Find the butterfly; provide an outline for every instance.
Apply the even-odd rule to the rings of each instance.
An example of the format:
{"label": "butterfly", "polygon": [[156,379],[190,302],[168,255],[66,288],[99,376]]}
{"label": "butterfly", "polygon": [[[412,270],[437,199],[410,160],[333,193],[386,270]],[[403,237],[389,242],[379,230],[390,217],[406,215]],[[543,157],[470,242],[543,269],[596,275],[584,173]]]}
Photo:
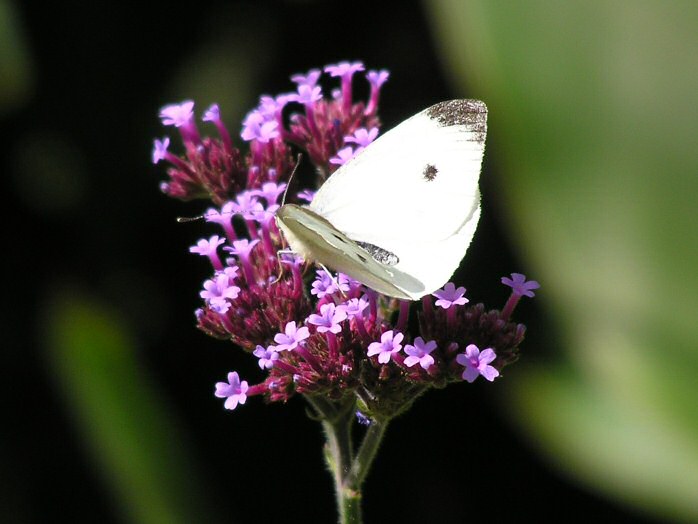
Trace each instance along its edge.
{"label": "butterfly", "polygon": [[487,128],[487,107],[480,100],[462,99],[438,103],[416,114],[381,136],[331,175],[322,185],[309,205],[284,204],[277,210],[276,221],[291,250],[304,259],[328,266],[347,275],[384,295],[410,300],[416,300],[442,287],[457,269],[473,237],[480,215],[480,194],[478,185]]}

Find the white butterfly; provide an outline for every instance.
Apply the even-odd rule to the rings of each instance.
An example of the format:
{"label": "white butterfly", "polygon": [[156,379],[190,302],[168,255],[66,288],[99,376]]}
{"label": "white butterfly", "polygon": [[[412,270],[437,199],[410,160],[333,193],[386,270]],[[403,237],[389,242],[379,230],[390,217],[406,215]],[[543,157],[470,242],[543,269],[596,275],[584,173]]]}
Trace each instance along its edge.
{"label": "white butterfly", "polygon": [[277,211],[276,220],[292,251],[310,261],[315,261],[342,272],[383,294],[404,299],[416,300],[444,285],[459,265],[473,237],[480,214],[480,197],[478,182],[485,142],[487,111],[485,104],[477,100],[453,100],[436,104],[411,117],[379,138],[328,178],[308,206],[285,204]]}

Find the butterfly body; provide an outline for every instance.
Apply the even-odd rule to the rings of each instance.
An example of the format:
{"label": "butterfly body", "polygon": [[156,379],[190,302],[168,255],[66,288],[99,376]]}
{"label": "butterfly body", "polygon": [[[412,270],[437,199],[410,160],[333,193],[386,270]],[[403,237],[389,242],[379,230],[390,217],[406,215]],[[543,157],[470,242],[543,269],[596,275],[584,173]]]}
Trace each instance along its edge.
{"label": "butterfly body", "polygon": [[307,260],[314,260],[346,274],[381,293],[404,299],[415,300],[441,287],[457,268],[473,236],[480,214],[479,174],[484,150],[487,111],[484,103],[474,100],[452,100],[427,108],[381,136],[364,150],[329,177],[308,206],[286,204],[277,211],[277,222],[292,250]]}

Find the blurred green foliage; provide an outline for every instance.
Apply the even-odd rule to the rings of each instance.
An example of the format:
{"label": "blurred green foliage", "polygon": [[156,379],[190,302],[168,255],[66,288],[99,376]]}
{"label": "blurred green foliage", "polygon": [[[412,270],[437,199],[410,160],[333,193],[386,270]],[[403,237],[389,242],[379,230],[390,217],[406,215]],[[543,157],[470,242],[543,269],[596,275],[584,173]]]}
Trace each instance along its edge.
{"label": "blurred green foliage", "polygon": [[114,494],[114,512],[127,522],[166,523],[214,522],[211,506],[202,501],[201,482],[183,444],[186,440],[163,394],[145,371],[139,359],[138,346],[128,327],[108,305],[73,288],[66,288],[52,295],[44,309],[46,332],[44,336],[51,376],[55,378],[68,405],[85,447],[109,491]]}
{"label": "blurred green foliage", "polygon": [[513,243],[543,286],[539,293],[562,335],[556,362],[545,367],[524,365],[512,375],[511,413],[552,463],[592,488],[662,517],[698,520],[698,323],[694,319],[698,306],[698,230],[696,226],[698,186],[698,106],[694,100],[698,89],[698,4],[694,2],[624,1],[615,2],[489,1],[430,0],[427,5],[441,59],[456,87],[486,101],[490,110],[489,150],[497,153],[498,212],[506,219]]}

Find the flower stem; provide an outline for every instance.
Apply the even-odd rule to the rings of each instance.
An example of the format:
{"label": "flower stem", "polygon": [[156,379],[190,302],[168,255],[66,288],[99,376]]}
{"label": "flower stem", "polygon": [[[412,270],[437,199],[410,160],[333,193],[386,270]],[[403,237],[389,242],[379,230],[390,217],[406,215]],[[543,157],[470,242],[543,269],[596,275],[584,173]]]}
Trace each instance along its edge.
{"label": "flower stem", "polygon": [[315,410],[322,423],[326,438],[325,459],[334,481],[339,524],[362,524],[361,500],[363,483],[369,471],[386,430],[387,422],[372,421],[365,434],[355,456],[352,440],[352,430],[355,408],[355,403],[341,405],[318,398],[306,397]]}

